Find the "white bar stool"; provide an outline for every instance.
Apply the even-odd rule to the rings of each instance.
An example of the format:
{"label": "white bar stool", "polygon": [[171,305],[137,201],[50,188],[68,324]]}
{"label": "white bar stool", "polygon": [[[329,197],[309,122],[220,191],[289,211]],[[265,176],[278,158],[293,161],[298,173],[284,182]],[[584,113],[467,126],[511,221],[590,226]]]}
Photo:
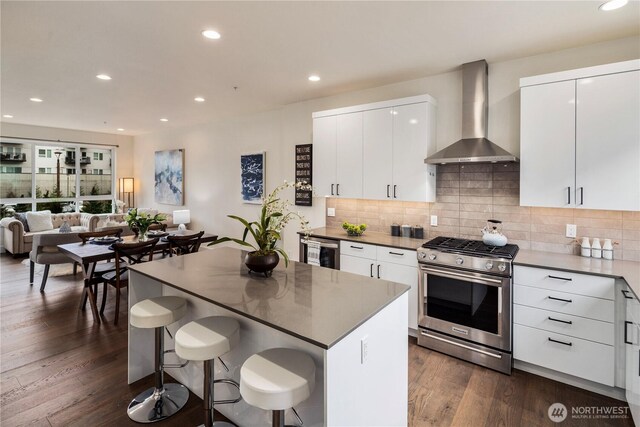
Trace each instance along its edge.
{"label": "white bar stool", "polygon": [[221,316],[212,316],[193,321],[181,327],[175,335],[175,352],[182,359],[204,362],[203,407],[205,414],[204,427],[212,427],[233,426],[233,424],[222,421],[213,421],[213,410],[214,404],[225,404],[238,402],[241,398],[233,400],[214,401],[214,395],[213,384],[218,383],[227,383],[239,388],[238,382],[227,379],[214,380],[214,362],[217,357],[228,372],[228,369],[220,357],[234,348],[239,342],[239,323],[233,318]]}
{"label": "white bar stool", "polygon": [[[297,350],[285,348],[272,348],[253,355],[246,360],[241,369],[240,393],[243,399],[248,403],[259,408],[272,411],[272,427],[284,427],[284,410],[290,408],[309,398],[315,387],[315,365],[311,357],[305,353]],[[294,413],[301,424],[302,422],[294,408]]]}
{"label": "white bar stool", "polygon": [[165,384],[163,380],[164,356],[164,327],[181,319],[186,313],[187,303],[185,299],[174,296],[162,296],[141,301],[135,304],[130,311],[130,322],[132,326],[139,328],[155,328],[155,387],[150,388],[141,393],[130,402],[127,411],[129,418],[136,422],[143,423],[148,423],[160,421],[178,412],[186,403],[189,397],[189,391],[184,385],[173,383]]}

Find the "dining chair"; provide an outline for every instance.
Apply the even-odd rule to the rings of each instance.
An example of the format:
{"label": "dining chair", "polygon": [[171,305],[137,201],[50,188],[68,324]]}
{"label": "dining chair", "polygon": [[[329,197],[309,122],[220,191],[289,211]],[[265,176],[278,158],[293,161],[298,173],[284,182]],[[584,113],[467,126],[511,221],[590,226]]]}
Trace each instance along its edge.
{"label": "dining chair", "polygon": [[33,236],[32,249],[29,254],[30,264],[30,285],[33,285],[35,269],[35,264],[44,264],[44,269],[43,276],[40,288],[40,292],[44,292],[51,264],[60,264],[73,263],[73,273],[76,274],[77,268],[77,264],[64,254],[59,251],[57,247],[59,245],[78,242],[80,240],[77,233],[48,233],[46,234],[36,234]]}
{"label": "dining chair", "polygon": [[192,253],[198,252],[201,243],[201,239],[205,231],[202,231],[196,234],[183,236],[179,235],[167,236],[166,239],[169,243],[169,256],[172,257],[174,253],[178,256],[187,254]]}
{"label": "dining chair", "polygon": [[115,259],[115,270],[106,273],[102,275],[104,285],[100,312],[101,316],[104,312],[106,301],[108,287],[113,286],[116,290],[116,300],[114,325],[118,324],[121,289],[128,286],[128,266],[153,260],[154,249],[159,240],[157,237],[144,242],[124,243],[113,243],[113,247]]}
{"label": "dining chair", "polygon": [[[98,285],[103,282],[102,275],[108,272],[115,270],[115,262],[110,260],[103,262],[94,263],[92,272],[86,283],[87,286],[94,286],[94,295],[97,295]],[[123,228],[111,228],[100,231],[78,233],[78,237],[80,238],[83,245],[95,238],[110,237],[120,238],[123,232]],[[82,310],[86,307],[87,297],[88,295],[85,291],[81,305]]]}

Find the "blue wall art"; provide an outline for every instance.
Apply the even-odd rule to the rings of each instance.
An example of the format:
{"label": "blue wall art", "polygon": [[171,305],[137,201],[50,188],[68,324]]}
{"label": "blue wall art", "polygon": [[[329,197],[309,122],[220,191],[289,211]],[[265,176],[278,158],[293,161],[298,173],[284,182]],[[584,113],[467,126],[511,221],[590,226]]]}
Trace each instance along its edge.
{"label": "blue wall art", "polygon": [[157,203],[173,205],[184,205],[184,149],[173,150],[159,151],[155,152],[155,200]]}
{"label": "blue wall art", "polygon": [[260,153],[241,155],[241,174],[242,198],[244,203],[259,204],[263,201],[261,199],[264,193],[265,173],[265,152]]}

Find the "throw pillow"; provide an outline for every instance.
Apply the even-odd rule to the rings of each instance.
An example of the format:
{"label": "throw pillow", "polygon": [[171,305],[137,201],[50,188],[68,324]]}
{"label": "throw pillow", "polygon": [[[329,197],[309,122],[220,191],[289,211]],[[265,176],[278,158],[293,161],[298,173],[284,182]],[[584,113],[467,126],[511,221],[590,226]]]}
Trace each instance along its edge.
{"label": "throw pillow", "polygon": [[25,232],[29,232],[30,231],[28,222],[27,221],[26,213],[15,213],[14,218],[20,221],[23,225],[24,230]]}
{"label": "throw pillow", "polygon": [[52,217],[50,211],[46,210],[47,211],[31,212],[27,212],[26,215],[29,226],[30,231],[33,232],[44,231],[53,229]]}

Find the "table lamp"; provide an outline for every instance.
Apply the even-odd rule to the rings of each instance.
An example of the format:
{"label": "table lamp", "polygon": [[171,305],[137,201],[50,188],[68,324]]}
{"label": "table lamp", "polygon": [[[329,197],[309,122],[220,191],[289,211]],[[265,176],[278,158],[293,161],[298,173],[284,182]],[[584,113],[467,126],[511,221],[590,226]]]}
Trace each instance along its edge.
{"label": "table lamp", "polygon": [[176,210],[178,211],[173,211],[173,223],[175,224],[179,224],[178,229],[180,231],[185,231],[186,229],[186,224],[190,223],[190,210]]}

